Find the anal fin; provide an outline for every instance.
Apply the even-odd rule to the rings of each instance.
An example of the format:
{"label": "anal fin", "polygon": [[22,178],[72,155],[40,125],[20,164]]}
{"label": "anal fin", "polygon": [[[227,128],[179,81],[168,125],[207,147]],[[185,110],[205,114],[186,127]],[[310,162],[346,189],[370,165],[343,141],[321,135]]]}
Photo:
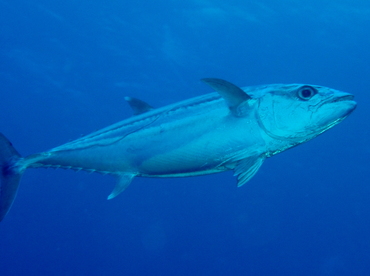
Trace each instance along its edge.
{"label": "anal fin", "polygon": [[118,195],[126,189],[132,181],[132,180],[135,176],[135,174],[131,174],[125,173],[119,175],[119,179],[115,187],[107,199],[109,200],[112,199]]}

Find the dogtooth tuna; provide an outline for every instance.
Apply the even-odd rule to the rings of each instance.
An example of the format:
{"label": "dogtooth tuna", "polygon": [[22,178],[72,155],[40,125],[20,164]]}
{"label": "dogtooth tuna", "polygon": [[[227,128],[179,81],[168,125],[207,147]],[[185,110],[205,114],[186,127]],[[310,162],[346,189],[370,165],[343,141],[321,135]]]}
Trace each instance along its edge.
{"label": "dogtooth tuna", "polygon": [[224,80],[212,78],[202,79],[216,91],[212,93],[155,109],[143,101],[129,97],[125,98],[134,111],[134,116],[93,133],[47,151],[22,158],[4,135],[0,134],[0,221],[7,214],[15,198],[21,177],[27,168],[51,167],[96,172],[115,176],[119,179],[108,199],[114,198],[125,189],[135,177],[181,177],[196,176],[233,170],[240,187],[252,178],[267,158],[312,139],[339,123],[349,115],[356,107],[353,95],[323,86],[302,84],[274,84],[241,88]]}

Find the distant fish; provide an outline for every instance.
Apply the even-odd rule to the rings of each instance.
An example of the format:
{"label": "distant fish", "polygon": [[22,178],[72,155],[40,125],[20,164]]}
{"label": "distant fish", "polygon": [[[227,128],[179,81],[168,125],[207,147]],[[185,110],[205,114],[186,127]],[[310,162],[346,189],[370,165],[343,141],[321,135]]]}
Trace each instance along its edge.
{"label": "distant fish", "polygon": [[205,95],[156,109],[142,101],[128,97],[126,99],[133,109],[136,115],[113,125],[45,152],[22,158],[5,136],[0,135],[0,164],[1,168],[0,205],[0,221],[4,218],[13,203],[22,174],[28,168],[49,167],[88,171],[114,175],[119,179],[108,199],[114,198],[128,186],[134,177],[182,177],[202,175],[232,170],[237,177],[238,186],[243,185],[255,175],[265,159],[309,140],[317,136],[342,121],[355,109],[356,105],[352,95],[322,86],[295,84],[278,84],[241,88],[221,79],[202,79],[217,92]]}

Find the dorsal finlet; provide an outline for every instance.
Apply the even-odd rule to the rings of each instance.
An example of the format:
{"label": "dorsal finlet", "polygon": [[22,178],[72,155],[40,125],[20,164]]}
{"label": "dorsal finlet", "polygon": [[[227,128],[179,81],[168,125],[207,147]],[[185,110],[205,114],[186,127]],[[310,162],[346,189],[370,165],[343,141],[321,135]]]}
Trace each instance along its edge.
{"label": "dorsal finlet", "polygon": [[205,78],[201,80],[207,84],[220,94],[224,99],[233,114],[238,117],[242,117],[246,115],[247,108],[246,107],[247,101],[252,98],[240,88],[237,86],[227,81],[221,79],[215,78]]}
{"label": "dorsal finlet", "polygon": [[123,98],[126,100],[132,109],[133,111],[133,115],[138,115],[149,111],[153,109],[155,109],[154,108],[145,102],[136,98],[128,97]]}

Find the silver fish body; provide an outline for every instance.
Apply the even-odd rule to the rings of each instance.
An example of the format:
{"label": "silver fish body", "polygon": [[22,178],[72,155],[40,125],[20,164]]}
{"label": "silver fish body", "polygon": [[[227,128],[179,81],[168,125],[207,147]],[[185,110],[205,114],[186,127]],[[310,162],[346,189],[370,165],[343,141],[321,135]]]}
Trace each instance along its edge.
{"label": "silver fish body", "polygon": [[[140,176],[155,177],[169,177],[197,175],[216,172],[225,170],[225,164],[230,159],[244,157],[258,151],[262,153],[264,143],[253,112],[242,118],[227,116],[229,112],[222,98],[216,92],[189,101],[152,111],[136,116],[104,129],[46,152],[23,159],[23,167],[53,166],[95,171],[115,174],[130,173]],[[252,145],[255,149],[250,153]]]}
{"label": "silver fish body", "polygon": [[183,177],[201,175],[233,170],[238,179],[239,187],[247,182],[258,170],[266,158],[311,139],[337,124],[349,115],[357,107],[352,95],[325,87],[298,84],[284,85],[280,84],[240,88],[226,81],[218,79],[203,79],[217,92],[205,95],[156,109],[137,99],[126,98],[137,115],[81,138],[42,153],[22,158],[4,136],[0,136],[0,163],[3,168],[0,193],[0,220],[6,215],[14,199],[21,175],[27,168],[50,167],[80,170],[116,175],[119,180],[109,199],[115,197],[129,185],[134,177]]}

